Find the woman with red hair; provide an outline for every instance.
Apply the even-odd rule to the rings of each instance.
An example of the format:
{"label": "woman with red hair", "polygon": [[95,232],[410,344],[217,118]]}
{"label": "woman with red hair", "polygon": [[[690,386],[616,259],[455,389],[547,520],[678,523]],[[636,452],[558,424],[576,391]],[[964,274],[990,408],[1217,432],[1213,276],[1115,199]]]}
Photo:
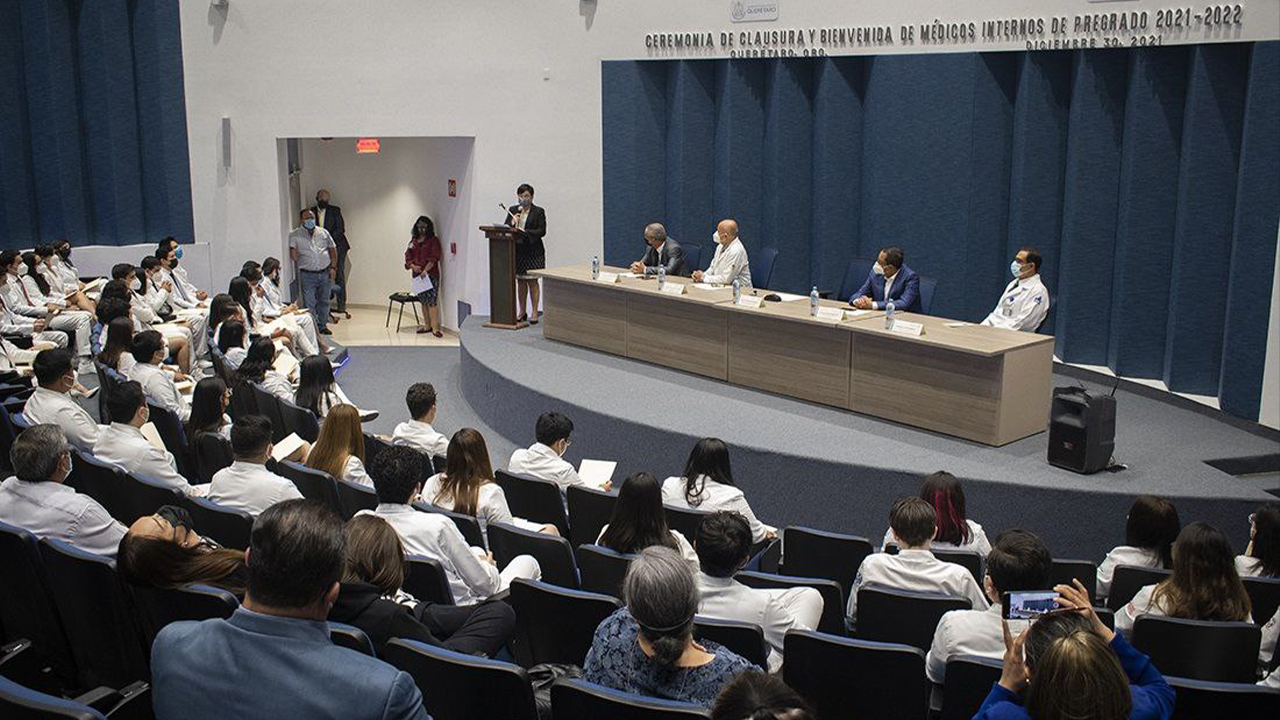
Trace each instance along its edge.
{"label": "woman with red hair", "polygon": [[[992,548],[980,523],[967,518],[964,493],[958,478],[945,471],[938,471],[926,476],[918,497],[928,502],[934,507],[937,519],[937,532],[931,544],[932,548],[944,550],[960,550],[973,551],[985,558]],[[881,548],[892,545],[891,533],[887,530]]]}

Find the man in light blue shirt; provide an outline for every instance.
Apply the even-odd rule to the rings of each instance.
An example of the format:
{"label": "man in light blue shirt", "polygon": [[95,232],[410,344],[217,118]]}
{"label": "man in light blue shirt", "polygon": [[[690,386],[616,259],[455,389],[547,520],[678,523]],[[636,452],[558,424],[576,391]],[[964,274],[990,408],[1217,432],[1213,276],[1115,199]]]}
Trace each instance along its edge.
{"label": "man in light blue shirt", "polygon": [[312,312],[318,332],[326,336],[332,333],[327,327],[329,316],[330,295],[336,268],[337,247],[332,237],[324,228],[317,226],[314,213],[306,208],[300,214],[301,226],[293,231],[288,238],[290,256],[297,268],[303,305]]}
{"label": "man in light blue shirt", "polygon": [[280,502],[265,511],[255,520],[247,553],[248,579],[245,601],[229,619],[174,622],[160,631],[153,645],[151,658],[153,705],[157,720],[221,720],[225,718],[306,718],[310,720],[430,720],[411,676],[380,660],[331,643],[326,618],[338,595],[346,545],[341,518],[316,501],[298,500]]}

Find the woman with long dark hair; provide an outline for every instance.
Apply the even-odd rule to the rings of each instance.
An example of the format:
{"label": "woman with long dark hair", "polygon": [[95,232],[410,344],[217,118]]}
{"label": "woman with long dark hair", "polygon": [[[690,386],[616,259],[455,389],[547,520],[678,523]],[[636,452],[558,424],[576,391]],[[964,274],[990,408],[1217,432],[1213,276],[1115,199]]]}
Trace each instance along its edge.
{"label": "woman with long dark hair", "polygon": [[486,443],[481,433],[471,428],[462,428],[453,435],[448,446],[445,472],[431,476],[423,486],[421,497],[427,502],[438,507],[474,517],[479,521],[484,532],[491,523],[511,524],[524,529],[558,535],[555,525],[539,523],[513,517],[501,486],[496,484]]}
{"label": "woman with long dark hair", "polygon": [[638,472],[626,478],[620,489],[608,524],[603,527],[596,544],[623,554],[633,554],[651,546],[658,545],[674,549],[696,568],[698,559],[689,539],[669,528],[663,507],[661,485],[653,475],[647,472]]}
{"label": "woman with long dark hair", "polygon": [[1175,506],[1167,500],[1151,495],[1137,497],[1126,518],[1125,544],[1112,549],[1097,569],[1097,595],[1105,598],[1109,593],[1115,567],[1122,564],[1156,568],[1168,568],[1172,566],[1172,544],[1178,536],[1181,526],[1180,520]]}
{"label": "woman with long dark hair", "polygon": [[[984,558],[989,554],[991,547],[985,532],[980,524],[967,517],[965,495],[959,480],[949,472],[939,471],[926,476],[918,496],[934,507],[937,518],[937,532],[930,546],[944,550],[963,550],[976,552]],[[886,530],[882,548],[892,544],[891,530]]]}
{"label": "woman with long dark hair", "polygon": [[138,519],[121,540],[117,551],[116,568],[122,579],[136,587],[177,588],[190,584],[203,584],[221,588],[242,597],[247,583],[247,570],[244,551],[223,548],[193,532],[189,514],[182,507],[164,506],[155,514]]}
{"label": "woman with long dark hair", "polygon": [[[331,363],[325,355],[315,355],[302,360],[299,367],[298,386],[293,400],[298,406],[309,409],[320,419],[324,419],[333,407],[344,404],[354,405],[336,382]],[[376,413],[360,411],[361,419],[366,421],[376,417]]]}
{"label": "woman with long dark hair", "polygon": [[229,441],[231,421],[226,413],[230,403],[230,392],[226,384],[221,378],[212,376],[201,379],[196,385],[191,402],[191,414],[186,424],[185,433],[189,442],[195,443],[200,435],[206,433],[215,433]]}
{"label": "woman with long dark hair", "polygon": [[1250,540],[1244,554],[1236,558],[1237,571],[1243,577],[1280,577],[1280,503],[1270,502],[1261,506],[1250,515]]}
{"label": "woman with long dark hair", "polygon": [[663,501],[670,505],[708,511],[726,510],[740,513],[748,522],[752,531],[753,543],[777,538],[776,529],[761,522],[750,508],[742,491],[735,486],[731,470],[728,446],[722,440],[715,438],[704,438],[695,445],[688,458],[683,474],[678,477],[670,477],[665,480],[662,487]]}
{"label": "woman with long dark hair", "polygon": [[230,319],[223,322],[219,327],[217,347],[223,353],[224,363],[229,371],[234,372],[239,368],[244,361],[248,350],[248,333],[243,323],[236,319]]}
{"label": "woman with long dark hair", "polygon": [[1116,629],[1128,635],[1138,615],[1149,614],[1197,620],[1230,621],[1252,621],[1250,599],[1236,570],[1232,548],[1222,532],[1204,522],[1193,522],[1181,530],[1173,547],[1172,575],[1161,583],[1143,587],[1127,605],[1115,614]]}
{"label": "woman with long dark hair", "polygon": [[440,240],[436,235],[434,224],[429,217],[422,215],[417,218],[411,232],[411,238],[404,255],[404,268],[409,270],[417,283],[424,284],[429,281],[430,287],[417,292],[417,299],[422,304],[427,325],[420,325],[417,331],[420,335],[429,332],[439,338],[443,336],[439,315],[438,301],[441,296],[441,264],[443,255]]}
{"label": "woman with long dark hair", "polygon": [[134,323],[128,316],[118,315],[110,320],[106,326],[105,337],[102,350],[98,356],[98,360],[107,366],[126,376],[136,362],[132,356],[130,350],[134,333]]}
{"label": "woman with long dark hair", "polygon": [[64,298],[69,306],[92,313],[96,311],[96,304],[81,291],[78,279],[73,283],[66,282],[58,267],[58,257],[51,245],[39,245],[34,248],[35,264],[31,271],[39,286],[48,288],[46,295]]}
{"label": "woman with long dark hair", "polygon": [[[277,350],[271,338],[259,337],[253,340],[243,362],[236,372],[236,380],[242,384],[258,384],[276,397],[289,400],[293,400],[293,389],[287,377],[273,368]],[[250,392],[249,387],[243,387],[236,390]]]}

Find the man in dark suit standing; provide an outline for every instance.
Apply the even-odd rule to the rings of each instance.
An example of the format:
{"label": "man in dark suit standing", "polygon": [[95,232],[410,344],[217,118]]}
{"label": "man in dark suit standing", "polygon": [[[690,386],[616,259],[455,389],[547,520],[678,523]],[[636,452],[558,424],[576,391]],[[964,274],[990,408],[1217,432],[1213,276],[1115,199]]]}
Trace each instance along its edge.
{"label": "man in dark suit standing", "polygon": [[677,276],[688,277],[690,273],[682,248],[675,240],[667,236],[664,226],[659,223],[651,223],[644,229],[644,239],[648,247],[644,257],[640,260],[632,263],[630,268],[632,272],[647,275],[656,275],[660,266],[665,266],[665,271],[668,276]]}
{"label": "man in dark suit standing", "polygon": [[337,302],[333,311],[345,314],[349,317],[346,310],[346,293],[345,270],[349,243],[345,233],[345,223],[340,207],[330,204],[330,192],[322,187],[316,194],[316,203],[311,209],[315,216],[318,226],[326,230],[333,238],[337,249],[336,272],[334,280],[337,291]]}
{"label": "man in dark suit standing", "polygon": [[877,262],[863,285],[849,300],[850,304],[859,309],[874,310],[884,310],[886,301],[890,299],[894,302],[895,310],[909,312],[921,312],[919,277],[912,269],[904,265],[904,256],[902,250],[894,245],[883,249],[879,254]]}

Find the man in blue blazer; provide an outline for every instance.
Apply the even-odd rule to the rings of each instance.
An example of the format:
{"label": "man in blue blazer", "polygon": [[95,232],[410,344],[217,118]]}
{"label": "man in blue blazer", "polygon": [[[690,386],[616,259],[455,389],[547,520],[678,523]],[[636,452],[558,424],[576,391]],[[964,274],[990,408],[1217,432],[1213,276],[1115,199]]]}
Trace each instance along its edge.
{"label": "man in blue blazer", "polygon": [[902,250],[895,246],[889,246],[880,251],[877,262],[863,285],[849,300],[850,304],[859,309],[872,310],[884,310],[886,299],[893,299],[896,311],[921,312],[919,277],[915,271],[904,265],[904,256]]}
{"label": "man in blue blazer", "polygon": [[305,718],[309,720],[430,720],[412,677],[389,664],[331,643],[326,617],[337,596],[344,563],[345,543],[342,520],[321,503],[299,499],[281,502],[265,510],[254,523],[247,558],[248,580],[245,601],[229,619],[175,622],[162,629],[154,641],[151,658],[153,705],[157,720],[220,720],[228,718]]}

